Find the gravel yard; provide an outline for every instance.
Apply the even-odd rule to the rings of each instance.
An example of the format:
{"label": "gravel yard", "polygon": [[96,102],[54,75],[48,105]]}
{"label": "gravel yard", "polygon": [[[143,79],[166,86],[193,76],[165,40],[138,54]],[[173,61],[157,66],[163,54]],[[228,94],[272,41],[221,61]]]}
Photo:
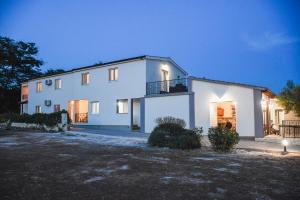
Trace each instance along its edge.
{"label": "gravel yard", "polygon": [[117,137],[106,137],[78,136],[70,134],[60,134],[14,131],[5,132],[0,133],[0,199],[73,199],[190,199],[300,199],[300,156],[296,153],[285,155],[239,150],[229,154],[217,154],[207,149],[187,151],[151,148],[146,146],[143,140],[125,141]]}

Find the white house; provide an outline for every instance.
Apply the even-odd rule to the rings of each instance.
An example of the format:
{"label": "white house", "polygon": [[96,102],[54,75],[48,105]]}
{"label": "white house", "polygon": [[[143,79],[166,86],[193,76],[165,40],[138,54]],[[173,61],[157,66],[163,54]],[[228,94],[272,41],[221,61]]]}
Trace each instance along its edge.
{"label": "white house", "polygon": [[240,135],[246,137],[263,137],[263,110],[262,106],[263,98],[272,98],[272,94],[267,88],[235,83],[205,79],[188,76],[187,72],[175,63],[171,58],[148,56],[141,56],[74,69],[60,74],[33,79],[22,85],[21,100],[21,112],[31,114],[39,112],[48,113],[64,109],[68,111],[73,125],[103,129],[138,130],[142,132],[151,132],[155,125],[155,119],[159,117],[170,116],[181,118],[185,120],[188,128],[203,127],[206,134],[209,127],[230,122]]}

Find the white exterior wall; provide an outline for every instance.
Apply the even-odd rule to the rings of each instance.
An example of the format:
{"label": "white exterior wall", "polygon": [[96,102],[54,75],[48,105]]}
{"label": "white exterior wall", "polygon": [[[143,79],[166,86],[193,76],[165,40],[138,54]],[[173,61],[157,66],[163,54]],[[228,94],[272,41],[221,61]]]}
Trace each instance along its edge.
{"label": "white exterior wall", "polygon": [[167,96],[159,97],[145,98],[145,131],[146,133],[150,133],[156,125],[156,124],[155,120],[160,117],[172,116],[173,117],[179,118],[185,120],[186,124],[187,124],[187,128],[189,128],[189,95],[176,95],[172,96]]}
{"label": "white exterior wall", "polygon": [[[130,104],[131,98],[139,98],[145,96],[146,78],[146,63],[146,60],[137,61],[118,64],[91,69],[83,70],[68,74],[55,76],[32,81],[29,82],[29,100],[28,98],[29,106],[29,113],[31,114],[35,112],[35,105],[41,105],[43,113],[49,113],[54,111],[54,104],[60,104],[61,110],[63,109],[68,110],[68,100],[83,100],[85,99],[89,101],[89,113],[87,125],[130,125],[131,121],[131,113]],[[117,99],[128,99],[128,114],[116,114],[116,103]],[[113,68],[118,66],[119,73],[119,77],[117,81],[108,81],[108,69]],[[96,115],[91,115],[91,101],[100,101],[100,113]],[[90,85],[81,85],[81,73],[90,72]],[[62,81],[62,88],[58,90],[54,90],[55,79],[59,77]],[[36,93],[36,82],[42,81],[43,89],[41,93]],[[45,100],[51,100],[52,104],[49,108],[43,104]],[[49,79],[52,79],[52,86],[47,86],[44,82]]]}
{"label": "white exterior wall", "polygon": [[192,90],[195,94],[195,127],[203,127],[204,134],[208,134],[208,128],[210,128],[210,106],[212,102],[231,101],[236,102],[236,114],[237,132],[242,136],[247,136],[254,137],[255,135],[254,102],[253,89],[243,87],[213,83],[202,81],[192,80]]}
{"label": "white exterior wall", "polygon": [[147,79],[146,77],[147,82],[162,81],[162,70],[165,70],[169,72],[169,80],[176,79],[177,79],[178,75],[181,78],[185,78],[185,74],[175,66],[171,63],[167,61],[149,60],[146,61],[147,75]]}

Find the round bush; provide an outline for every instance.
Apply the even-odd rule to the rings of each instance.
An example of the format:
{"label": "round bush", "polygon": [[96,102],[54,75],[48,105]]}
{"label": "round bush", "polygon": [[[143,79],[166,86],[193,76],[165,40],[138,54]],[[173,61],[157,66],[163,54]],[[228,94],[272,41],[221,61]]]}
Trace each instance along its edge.
{"label": "round bush", "polygon": [[222,151],[226,152],[232,150],[235,145],[239,142],[239,135],[236,131],[222,126],[217,126],[219,127],[214,127],[209,129],[208,133],[208,137],[211,144],[214,150],[218,151]]}
{"label": "round bush", "polygon": [[202,129],[195,129],[193,130],[185,129],[185,124],[184,120],[171,117],[167,117],[163,118],[160,118],[155,121],[159,124],[154,128],[148,140],[148,143],[152,146],[162,147],[166,147],[180,149],[189,149],[200,148],[201,146],[200,140],[201,138]]}

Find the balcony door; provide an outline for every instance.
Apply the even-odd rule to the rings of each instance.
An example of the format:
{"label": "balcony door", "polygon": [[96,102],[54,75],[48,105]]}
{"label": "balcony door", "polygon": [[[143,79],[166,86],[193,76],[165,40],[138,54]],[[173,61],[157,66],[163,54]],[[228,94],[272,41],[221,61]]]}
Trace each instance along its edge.
{"label": "balcony door", "polygon": [[169,72],[166,70],[162,70],[162,78],[161,91],[164,92],[168,92],[169,86],[168,82],[169,78]]}
{"label": "balcony door", "polygon": [[70,100],[68,106],[68,112],[71,119],[73,123],[88,123],[88,100]]}

